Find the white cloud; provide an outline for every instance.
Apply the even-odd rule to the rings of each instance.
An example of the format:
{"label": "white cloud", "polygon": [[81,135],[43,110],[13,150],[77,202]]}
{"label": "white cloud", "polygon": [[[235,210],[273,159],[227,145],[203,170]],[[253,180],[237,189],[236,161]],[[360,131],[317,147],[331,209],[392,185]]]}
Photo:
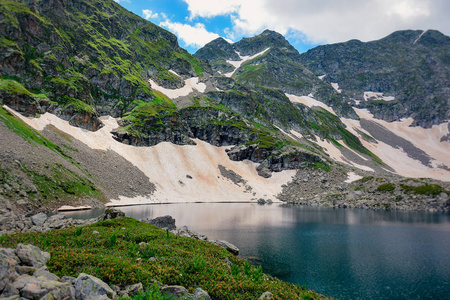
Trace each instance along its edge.
{"label": "white cloud", "polygon": [[154,13],[150,10],[149,9],[146,9],[142,10],[143,15],[145,19],[149,20],[150,19],[154,19],[159,17],[158,13]]}
{"label": "white cloud", "polygon": [[[267,28],[278,31],[283,34],[296,31],[303,33],[306,40],[316,43],[328,43],[344,41],[355,38],[365,41],[381,38],[397,30],[410,29],[436,29],[450,36],[450,19],[447,14],[450,10],[450,0],[344,0],[340,1],[332,0],[279,0],[275,1],[271,0],[182,0],[187,3],[191,19],[198,17],[204,17],[209,18],[221,15],[230,16],[233,24],[233,30],[236,35],[254,35]],[[227,36],[232,36],[228,31]]]}
{"label": "white cloud", "polygon": [[203,17],[213,17],[219,15],[226,15],[233,12],[237,12],[238,6],[244,1],[236,0],[216,0],[212,1],[204,0],[184,0],[188,5],[188,9],[190,13],[190,19],[194,18],[198,16]]}
{"label": "white cloud", "polygon": [[172,22],[169,20],[160,23],[159,25],[166,28],[176,34],[180,40],[184,41],[187,46],[198,47],[202,47],[207,43],[219,37],[219,35],[214,33],[208,32],[205,27],[205,25],[201,23],[197,23],[193,26],[176,22]]}

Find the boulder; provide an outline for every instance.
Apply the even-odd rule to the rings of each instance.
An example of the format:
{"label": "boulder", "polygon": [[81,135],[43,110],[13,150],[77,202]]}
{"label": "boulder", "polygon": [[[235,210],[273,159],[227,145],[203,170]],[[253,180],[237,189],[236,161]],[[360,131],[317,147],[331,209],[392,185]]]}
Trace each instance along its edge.
{"label": "boulder", "polygon": [[165,229],[173,230],[176,229],[175,223],[175,219],[168,215],[159,217],[149,220],[145,220],[145,222],[153,225],[160,228]]}
{"label": "boulder", "polygon": [[131,297],[135,296],[144,292],[143,286],[142,283],[136,283],[138,284],[129,285],[119,292],[119,296],[130,297]]}
{"label": "boulder", "polygon": [[21,244],[19,243],[15,249],[15,253],[22,263],[27,266],[31,266],[37,268],[39,268],[45,265],[46,263],[50,258],[50,253],[41,251],[38,247],[31,245],[27,245]]}
{"label": "boulder", "polygon": [[226,249],[226,250],[235,255],[238,255],[239,253],[239,249],[234,245],[226,241],[222,240],[211,240],[210,242],[216,245]]}
{"label": "boulder", "polygon": [[14,253],[14,250],[10,249],[0,248],[0,292],[5,288],[8,283],[12,283],[20,275],[16,271],[16,267],[18,264],[18,260]]}
{"label": "boulder", "polygon": [[197,288],[194,293],[193,298],[195,300],[211,300],[211,299],[208,293],[202,289],[201,288]]}
{"label": "boulder", "polygon": [[269,292],[264,292],[258,299],[262,300],[267,299],[274,299],[273,294]]}
{"label": "boulder", "polygon": [[182,286],[180,286],[174,285],[176,286],[168,286],[161,288],[161,293],[170,295],[172,298],[170,299],[178,299],[186,297],[188,294],[188,293],[187,289]]}
{"label": "boulder", "polygon": [[46,214],[44,213],[39,213],[31,217],[32,223],[36,226],[42,226],[48,218]]}
{"label": "boulder", "polygon": [[81,273],[77,278],[75,285],[75,292],[77,300],[86,300],[107,299],[114,299],[115,293],[107,284],[98,278],[84,273]]}
{"label": "boulder", "polygon": [[99,220],[109,220],[123,217],[126,215],[121,210],[114,208],[107,208],[102,216],[99,217]]}

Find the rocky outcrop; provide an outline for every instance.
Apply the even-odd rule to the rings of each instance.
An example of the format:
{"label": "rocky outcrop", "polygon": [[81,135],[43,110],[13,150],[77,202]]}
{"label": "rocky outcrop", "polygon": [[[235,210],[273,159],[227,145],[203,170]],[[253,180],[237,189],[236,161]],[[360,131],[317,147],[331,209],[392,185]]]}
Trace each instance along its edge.
{"label": "rocky outcrop", "polygon": [[314,166],[315,161],[323,163],[323,160],[318,156],[313,154],[298,152],[274,154],[275,151],[268,149],[262,149],[253,144],[249,146],[236,146],[230,149],[226,150],[228,155],[231,160],[235,161],[250,160],[256,163],[260,163],[257,169],[259,175],[266,178],[271,177],[271,172],[280,172],[284,170],[296,170]]}
{"label": "rocky outcrop", "polygon": [[65,214],[60,213],[49,216],[44,213],[39,213],[31,216],[27,215],[16,214],[12,211],[0,210],[0,236],[3,234],[7,234],[19,232],[46,232],[55,229],[63,229],[82,226],[92,224],[104,220],[108,220],[122,217],[125,215],[122,211],[112,208],[108,208],[100,217],[85,220],[68,218]]}
{"label": "rocky outcrop", "polygon": [[0,248],[0,298],[17,299],[75,299],[76,290],[70,282],[66,282],[57,276],[49,272],[45,264],[50,258],[50,254],[42,251],[37,247],[30,245],[19,244],[15,249],[10,249]]}
{"label": "rocky outcrop", "polygon": [[[354,102],[356,100],[360,101],[359,107],[368,108],[375,117],[389,121],[397,121],[403,118],[412,117],[414,121],[413,126],[421,126],[427,128],[444,122],[450,119],[450,110],[448,101],[450,94],[448,87],[450,65],[445,59],[450,50],[450,38],[435,30],[407,30],[395,32],[382,39],[365,43],[354,39],[344,43],[319,46],[301,54],[301,62],[317,76],[324,76],[323,81],[329,83],[338,83],[343,97],[346,101]],[[374,97],[374,99],[364,99],[364,93],[369,91],[381,93],[392,98],[388,101]]]}
{"label": "rocky outcrop", "polygon": [[162,229],[167,229],[172,231],[172,230],[176,229],[175,220],[174,218],[168,215],[164,216],[158,217],[157,218],[151,219],[141,220],[147,223],[155,226]]}
{"label": "rocky outcrop", "polygon": [[144,125],[136,126],[126,121],[120,123],[121,127],[131,126],[130,130],[125,130],[119,129],[112,132],[114,138],[120,142],[136,146],[152,146],[164,141],[173,143],[179,145],[192,145],[196,143],[192,139],[197,138],[216,146],[220,146],[240,144],[257,138],[256,134],[250,132],[249,128],[241,128],[235,125],[243,120],[240,117],[232,113],[209,107],[190,107],[181,110],[177,113],[165,115],[161,117],[151,117],[145,116]]}
{"label": "rocky outcrop", "polygon": [[364,176],[359,180],[349,183],[345,182],[346,174],[338,170],[332,170],[328,172],[304,169],[299,171],[292,181],[283,187],[283,191],[278,196],[279,200],[309,206],[318,206],[342,208],[355,208],[381,210],[406,210],[415,211],[446,212],[450,211],[450,183],[429,179],[408,179],[388,173],[376,176],[371,173],[365,173],[358,171]]}

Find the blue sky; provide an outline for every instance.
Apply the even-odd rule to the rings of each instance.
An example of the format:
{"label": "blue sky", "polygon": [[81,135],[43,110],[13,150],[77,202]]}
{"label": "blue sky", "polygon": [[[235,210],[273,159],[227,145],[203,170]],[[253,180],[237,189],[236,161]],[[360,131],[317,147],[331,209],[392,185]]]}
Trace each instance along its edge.
{"label": "blue sky", "polygon": [[282,33],[295,48],[301,53],[319,44],[342,42],[352,39],[358,39],[365,41],[379,39],[397,30],[410,29],[438,29],[446,35],[450,35],[450,19],[447,15],[450,11],[450,1],[445,0],[320,0],[164,0],[115,0],[125,8],[146,19],[176,34],[180,45],[192,53],[208,42],[220,36],[225,38],[232,42],[238,41],[242,38],[257,35],[267,28]]}

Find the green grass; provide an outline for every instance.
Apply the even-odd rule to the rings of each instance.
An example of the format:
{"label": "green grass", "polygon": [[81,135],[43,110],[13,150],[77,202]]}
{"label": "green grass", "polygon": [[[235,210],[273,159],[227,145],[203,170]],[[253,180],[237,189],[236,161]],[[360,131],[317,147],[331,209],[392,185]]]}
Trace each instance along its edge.
{"label": "green grass", "polygon": [[439,185],[435,184],[431,184],[425,183],[425,184],[418,186],[409,186],[411,185],[400,184],[401,187],[404,192],[409,193],[423,195],[427,195],[436,196],[443,192],[450,193],[450,191],[446,191]]}
{"label": "green grass", "polygon": [[382,184],[377,187],[377,191],[380,192],[391,192],[395,190],[395,184],[391,183],[385,183],[387,184]]}
{"label": "green grass", "polygon": [[[96,276],[107,283],[122,286],[141,282],[147,290],[151,291],[154,280],[170,285],[183,285],[191,293],[198,287],[205,289],[213,299],[257,299],[265,290],[273,293],[276,299],[303,299],[308,295],[315,299],[325,298],[298,285],[287,283],[262,273],[261,269],[251,266],[243,260],[210,243],[173,235],[151,225],[129,218],[114,219],[82,227],[82,230],[76,228],[52,231],[45,233],[35,233],[17,234],[0,237],[0,246],[13,248],[19,243],[31,243],[51,253],[51,258],[47,265],[50,271],[60,276],[66,275],[77,276],[82,272]],[[147,260],[147,251],[153,251],[156,257],[156,261]],[[230,260],[234,267],[230,268],[224,259]],[[93,236],[93,231],[100,233]]]}

